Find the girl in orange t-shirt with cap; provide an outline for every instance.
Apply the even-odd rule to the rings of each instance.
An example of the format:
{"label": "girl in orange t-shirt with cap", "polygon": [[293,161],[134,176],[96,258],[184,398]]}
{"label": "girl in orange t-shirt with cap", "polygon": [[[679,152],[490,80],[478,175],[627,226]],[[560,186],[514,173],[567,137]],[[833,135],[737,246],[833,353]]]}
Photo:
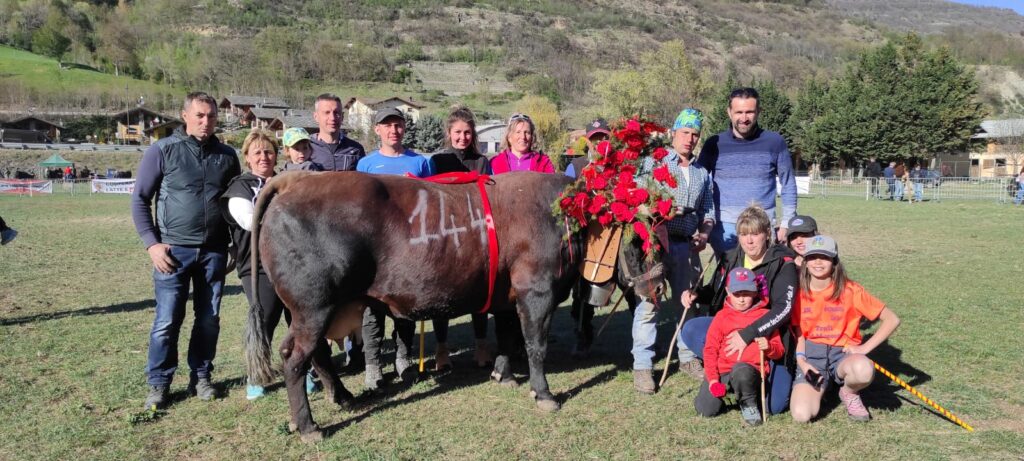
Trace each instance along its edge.
{"label": "girl in orange t-shirt with cap", "polygon": [[[818,414],[822,395],[832,382],[840,386],[839,395],[851,420],[868,421],[870,416],[859,395],[859,391],[869,385],[874,375],[873,364],[867,355],[890,336],[901,322],[898,316],[881,301],[871,295],[859,284],[849,279],[840,261],[835,240],[827,236],[816,236],[807,243],[804,264],[801,270],[798,308],[793,311],[792,322],[798,340],[796,348],[797,368],[789,409],[796,422],[808,422]],[[862,318],[882,321],[878,330],[867,342],[862,342],[859,327]]]}

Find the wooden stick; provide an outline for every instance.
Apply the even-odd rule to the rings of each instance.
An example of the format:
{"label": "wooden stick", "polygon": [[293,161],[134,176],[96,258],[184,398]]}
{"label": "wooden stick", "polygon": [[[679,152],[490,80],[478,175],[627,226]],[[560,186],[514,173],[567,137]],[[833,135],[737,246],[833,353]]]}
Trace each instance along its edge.
{"label": "wooden stick", "polygon": [[[622,291],[619,298],[614,305],[612,309],[607,316],[606,320],[603,323],[594,337],[593,342],[597,342],[596,341],[604,330],[610,321],[613,315],[616,311],[621,302],[624,298],[624,291]],[[582,311],[581,313],[581,319],[582,317]]]}
{"label": "wooden stick", "polygon": [[[671,339],[664,369],[658,387],[662,387],[667,379],[668,371],[674,347],[676,343],[676,339],[682,327],[685,322],[689,307],[684,307],[684,310],[680,320]],[[706,273],[707,269],[711,266],[711,262],[715,260],[715,254],[712,252],[712,256],[704,267],[699,275],[692,283],[690,288],[691,290],[696,287],[696,285],[702,281]]]}
{"label": "wooden stick", "polygon": [[765,351],[760,349],[759,362],[759,368],[761,381],[760,382],[760,394],[762,406],[762,422],[766,422],[767,418],[768,410],[766,397],[765,384],[765,376],[764,367]]}
{"label": "wooden stick", "polygon": [[919,392],[914,388],[887,370],[882,367],[876,362],[872,362],[875,369],[929,405],[947,418],[970,432],[974,431],[972,427],[950,412]]}
{"label": "wooden stick", "polygon": [[421,319],[420,324],[420,330],[419,353],[419,373],[424,373],[425,367],[424,353],[425,337],[425,321]]}

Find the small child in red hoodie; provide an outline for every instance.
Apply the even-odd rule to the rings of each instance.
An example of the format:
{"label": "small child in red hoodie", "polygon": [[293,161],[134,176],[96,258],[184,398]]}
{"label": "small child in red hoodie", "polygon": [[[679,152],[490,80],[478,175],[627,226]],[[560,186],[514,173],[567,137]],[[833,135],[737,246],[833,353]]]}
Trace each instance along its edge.
{"label": "small child in red hoodie", "polygon": [[739,402],[741,415],[745,423],[752,426],[760,425],[762,420],[758,407],[760,378],[759,367],[761,351],[765,351],[764,374],[768,374],[770,360],[781,358],[785,352],[779,333],[775,330],[768,338],[758,337],[743,350],[739,356],[727,356],[724,352],[727,336],[734,331],[741,330],[760,318],[769,311],[765,308],[768,302],[757,281],[757,277],[750,269],[738,268],[729,273],[726,286],[728,294],[722,310],[715,316],[710,325],[704,349],[705,379],[695,399],[695,408],[700,415],[707,417],[715,416],[721,411],[727,387],[733,389]]}

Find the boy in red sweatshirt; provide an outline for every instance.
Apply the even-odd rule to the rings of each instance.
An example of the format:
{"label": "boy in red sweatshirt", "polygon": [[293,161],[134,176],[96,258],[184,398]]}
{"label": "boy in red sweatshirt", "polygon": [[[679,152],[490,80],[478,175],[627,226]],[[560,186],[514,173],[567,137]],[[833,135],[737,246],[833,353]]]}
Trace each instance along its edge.
{"label": "boy in red sweatshirt", "polygon": [[723,309],[713,318],[708,331],[704,350],[705,380],[695,399],[695,408],[700,415],[711,418],[721,411],[726,388],[733,388],[739,402],[742,419],[750,426],[760,425],[762,420],[758,405],[760,374],[758,370],[760,351],[766,351],[764,374],[768,374],[770,360],[781,358],[785,352],[779,333],[774,330],[768,338],[758,337],[743,350],[739,357],[725,354],[726,338],[729,334],[747,327],[766,313],[767,298],[760,288],[755,274],[747,268],[736,268],[727,275],[727,294]]}

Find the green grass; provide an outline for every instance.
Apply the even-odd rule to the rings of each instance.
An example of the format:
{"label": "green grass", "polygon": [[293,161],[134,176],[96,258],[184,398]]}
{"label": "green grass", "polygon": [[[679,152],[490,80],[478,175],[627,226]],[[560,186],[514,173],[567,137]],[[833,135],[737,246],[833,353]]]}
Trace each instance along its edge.
{"label": "green grass", "polygon": [[[181,91],[173,87],[152,82],[80,68],[60,69],[57,60],[6,46],[0,45],[0,85],[9,87],[31,96],[26,105],[59,107],[66,104],[76,105],[83,100],[93,101],[110,107],[123,107],[126,99],[134,103],[141,94],[146,96],[148,105],[152,106],[167,97],[178,98]],[[178,99],[172,99],[176,105]]]}
{"label": "green grass", "polygon": [[[208,404],[191,398],[178,401],[164,415],[139,414],[145,392],[143,370],[153,309],[150,265],[130,222],[126,197],[57,195],[49,197],[0,197],[0,215],[21,232],[17,241],[0,249],[0,420],[4,426],[0,459],[468,459],[1019,459],[1024,453],[1024,400],[1018,388],[1024,371],[1020,280],[1024,272],[1018,234],[1024,226],[1024,208],[985,202],[947,202],[912,205],[847,198],[802,198],[800,209],[816,217],[824,231],[836,237],[851,275],[896,310],[904,324],[874,358],[976,428],[971,434],[935,415],[913,397],[881,378],[864,396],[876,419],[867,425],[848,422],[840,407],[815,423],[801,427],[782,414],[758,429],[743,428],[736,410],[712,419],[697,418],[691,405],[698,382],[673,374],[658,395],[640,398],[631,388],[628,313],[616,313],[589,360],[575,361],[568,356],[574,339],[567,309],[557,311],[547,365],[552,390],[565,401],[561,413],[541,414],[528,398],[526,385],[511,390],[487,382],[487,372],[470,367],[472,337],[465,319],[451,327],[456,369],[447,377],[426,380],[364,403],[354,412],[342,412],[317,395],[312,402],[315,419],[331,433],[322,443],[307,446],[285,430],[288,410],[283,388],[272,388],[265,399],[251,404],[244,399],[241,339],[246,303],[233,273],[224,302],[216,382],[229,392],[226,398]],[[670,309],[660,326],[666,340],[678,311]],[[183,367],[171,391],[182,397],[188,374]],[[360,376],[342,376],[355,394],[362,389]],[[183,350],[192,319],[189,314],[182,337]],[[609,309],[603,308],[594,322],[600,326]],[[434,341],[427,335],[428,354]]]}

